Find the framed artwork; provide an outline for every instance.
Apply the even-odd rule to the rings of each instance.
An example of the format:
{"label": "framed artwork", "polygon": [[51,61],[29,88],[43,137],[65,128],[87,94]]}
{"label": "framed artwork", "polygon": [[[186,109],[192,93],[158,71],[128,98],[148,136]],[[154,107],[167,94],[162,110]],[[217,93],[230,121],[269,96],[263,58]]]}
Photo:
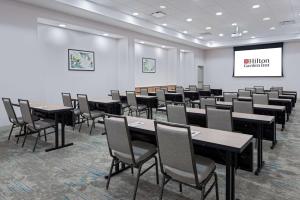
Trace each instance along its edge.
{"label": "framed artwork", "polygon": [[68,49],[68,69],[72,71],[95,71],[95,61],[94,52],[90,51],[77,50],[73,49]]}
{"label": "framed artwork", "polygon": [[155,73],[156,71],[156,60],[152,58],[142,58],[142,72],[145,73]]}

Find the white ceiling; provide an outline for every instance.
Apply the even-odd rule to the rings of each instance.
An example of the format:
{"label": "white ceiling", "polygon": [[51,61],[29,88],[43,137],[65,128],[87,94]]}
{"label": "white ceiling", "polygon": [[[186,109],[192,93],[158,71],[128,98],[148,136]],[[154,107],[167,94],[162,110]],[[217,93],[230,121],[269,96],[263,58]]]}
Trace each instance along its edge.
{"label": "white ceiling", "polygon": [[[124,20],[115,24],[122,23],[123,28],[126,23],[130,24],[129,29],[131,29],[135,26],[139,25],[139,29],[134,29],[138,31],[142,28],[145,31],[151,32],[156,31],[162,36],[168,34],[172,37],[178,37],[178,33],[182,33],[185,29],[189,33],[179,37],[177,41],[184,40],[188,40],[202,46],[211,47],[230,46],[254,43],[281,41],[300,39],[300,0],[90,0],[88,1],[98,8],[103,8],[112,13],[106,13],[106,17],[110,18],[115,21],[119,21],[117,14],[124,16],[129,15],[136,19],[139,23],[137,24]],[[94,8],[90,10],[86,7],[81,7],[75,3],[83,3],[86,0],[52,0],[51,5],[44,2],[48,1],[22,0],[27,2],[42,5],[37,2],[43,2],[42,6],[54,9],[53,2],[58,5],[62,3],[66,5],[87,11],[94,12]],[[232,38],[231,35],[235,29],[232,25],[233,22],[237,23],[241,31],[245,30],[249,31],[240,38]],[[151,12],[162,11],[166,13],[166,17],[159,19],[152,17]],[[286,20],[295,20],[296,24],[282,26],[279,23]],[[210,32],[211,36],[205,36],[200,40],[194,40],[206,32]],[[158,31],[156,25],[162,26],[165,31]],[[251,7],[256,4],[260,4],[260,8],[255,9]],[[138,16],[131,16],[134,12],[140,13]],[[187,22],[186,18],[193,18],[192,22]],[[207,25],[213,28],[210,30],[206,30]],[[216,15],[217,12],[223,12],[221,16]],[[161,5],[166,6],[165,10],[160,8]],[[271,19],[267,21],[262,20],[267,17]],[[165,28],[161,25],[165,23],[168,24]],[[221,33],[225,35],[222,37],[218,36]],[[250,39],[253,35],[257,39]],[[71,14],[78,15],[77,11]],[[271,27],[275,27],[275,30],[270,30]],[[102,11],[101,15],[105,15]]]}

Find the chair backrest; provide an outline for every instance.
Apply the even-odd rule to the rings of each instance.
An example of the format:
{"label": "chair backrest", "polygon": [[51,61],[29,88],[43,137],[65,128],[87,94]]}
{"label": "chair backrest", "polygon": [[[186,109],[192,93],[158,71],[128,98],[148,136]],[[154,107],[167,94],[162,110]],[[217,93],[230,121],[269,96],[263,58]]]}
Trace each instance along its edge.
{"label": "chair backrest", "polygon": [[224,102],[232,102],[232,98],[233,99],[238,97],[238,94],[235,92],[223,92]]}
{"label": "chair backrest", "polygon": [[148,88],[141,88],[140,91],[141,95],[148,96]]}
{"label": "chair backrest", "polygon": [[181,86],[176,86],[176,93],[178,93],[182,94],[182,97],[183,103],[185,98],[184,92],[184,88]]}
{"label": "chair backrest", "polygon": [[136,95],[135,91],[126,91],[127,103],[129,106],[136,106],[137,108],[137,104]]}
{"label": "chair backrest", "polygon": [[268,105],[269,103],[269,99],[268,94],[253,94],[253,104],[259,104]]}
{"label": "chair backrest", "polygon": [[176,180],[182,182],[193,185],[198,185],[198,178],[195,161],[191,135],[191,131],[189,126],[183,125],[174,124],[165,122],[159,122],[155,121],[155,126],[157,142],[159,156],[162,173],[166,174]]}
{"label": "chair backrest", "polygon": [[233,99],[232,106],[233,104],[233,110],[234,112],[247,113],[251,114],[255,113],[253,111],[253,101],[242,101],[237,99]]}
{"label": "chair backrest", "polygon": [[210,91],[210,85],[203,85],[202,88],[202,90],[209,91]]}
{"label": "chair backrest", "polygon": [[227,131],[232,131],[232,113],[231,108],[229,109],[218,109],[217,107],[213,106],[206,106],[206,113],[207,127],[209,128],[222,130]]}
{"label": "chair backrest", "polygon": [[246,87],[245,90],[250,91],[251,91],[252,94],[254,94],[256,90],[255,89],[255,88]]}
{"label": "chair backrest", "polygon": [[14,123],[18,123],[17,117],[15,113],[15,111],[11,102],[10,98],[2,98],[3,103],[7,114],[10,122]]}
{"label": "chair backrest", "polygon": [[269,98],[279,98],[279,91],[269,91],[271,92],[267,92],[267,93],[269,96]]}
{"label": "chair backrest", "polygon": [[167,105],[167,117],[169,122],[181,124],[187,124],[186,105]]}
{"label": "chair backrest", "polygon": [[32,117],[29,101],[28,100],[24,100],[20,99],[18,100],[20,107],[20,109],[23,121],[24,121],[24,123],[32,125],[35,130],[35,126],[34,121]]}
{"label": "chair backrest", "polygon": [[249,90],[239,89],[238,92],[238,96],[241,97],[251,97],[251,90]]}
{"label": "chair backrest", "polygon": [[111,90],[111,92],[112,100],[121,101],[119,90]]}
{"label": "chair backrest", "polygon": [[71,95],[70,93],[62,93],[62,95],[63,105],[67,107],[73,107],[73,105]]}
{"label": "chair backrest", "polygon": [[78,103],[80,112],[81,114],[85,113],[86,114],[90,114],[90,109],[88,101],[88,98],[86,94],[77,94]]}
{"label": "chair backrest", "polygon": [[264,93],[264,86],[254,86],[256,94],[257,93]]}
{"label": "chair backrest", "polygon": [[118,116],[109,116],[104,119],[104,121],[106,132],[109,150],[111,155],[112,156],[116,157],[121,161],[134,164],[135,160],[133,154],[131,140],[129,135],[128,126],[127,120],[126,117]]}
{"label": "chair backrest", "polygon": [[216,99],[214,98],[201,98],[200,101],[200,105],[201,109],[205,109],[207,105],[211,105],[215,106],[216,104]]}
{"label": "chair backrest", "polygon": [[280,96],[281,94],[282,96],[283,91],[283,87],[275,87],[273,86],[269,89],[272,91],[278,91]]}
{"label": "chair backrest", "polygon": [[189,85],[190,92],[191,91],[197,91],[198,90],[196,85]]}
{"label": "chair backrest", "polygon": [[156,95],[159,102],[160,103],[165,103],[166,102],[165,95],[165,91],[163,90],[156,90]]}

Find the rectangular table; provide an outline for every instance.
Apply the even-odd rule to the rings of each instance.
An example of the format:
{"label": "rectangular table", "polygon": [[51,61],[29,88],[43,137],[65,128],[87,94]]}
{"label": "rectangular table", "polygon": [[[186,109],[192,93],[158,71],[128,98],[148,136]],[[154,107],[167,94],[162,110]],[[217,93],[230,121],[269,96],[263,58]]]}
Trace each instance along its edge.
{"label": "rectangular table", "polygon": [[[183,102],[182,94],[180,93],[176,93],[175,91],[173,92],[166,92],[165,95],[166,101],[179,102]],[[156,96],[156,93],[154,92],[149,92],[149,94],[148,92],[149,96]]]}
{"label": "rectangular table", "polygon": [[[254,104],[254,113],[257,114],[268,115],[275,116],[275,122],[282,125],[282,130],[284,130],[286,121],[285,115],[286,117],[286,107],[284,106],[274,105],[270,105]],[[232,106],[232,102],[217,101],[217,104],[220,106]],[[200,100],[196,100],[191,102],[193,107],[195,106],[193,105],[200,105]],[[218,96],[219,99],[223,98],[223,96]],[[247,97],[243,99],[245,100],[246,98],[250,98],[248,97]]]}
{"label": "rectangular table", "polygon": [[[236,131],[240,131],[245,134],[250,134],[254,136],[254,137],[258,139],[257,164],[258,165],[255,174],[258,175],[262,168],[264,164],[263,159],[263,152],[262,145],[263,147],[262,139],[272,140],[272,144],[271,148],[273,149],[277,143],[276,134],[275,121],[275,117],[273,116],[262,115],[232,112],[233,124],[233,129]],[[195,125],[203,127],[206,127],[206,113],[205,109],[193,108],[186,108],[187,116],[188,123],[191,125]],[[257,133],[256,131],[246,131],[242,129],[235,129],[238,127],[238,123],[242,122],[249,125],[254,124],[258,127]],[[269,132],[264,132],[264,126],[273,129]],[[166,107],[162,108],[163,111]]]}
{"label": "rectangular table", "polygon": [[121,107],[121,102],[116,100],[114,100],[107,98],[90,98],[88,99],[91,109],[95,109],[103,111],[106,113],[118,115],[120,115],[122,114]]}
{"label": "rectangular table", "polygon": [[[45,115],[50,118],[54,118],[55,122],[55,143],[53,148],[48,149],[44,150],[47,152],[74,145],[71,143],[66,144],[65,141],[65,132],[66,116],[71,116],[72,114],[71,112],[74,108],[61,105],[51,104],[39,102],[30,102],[30,107],[36,115],[42,114],[40,115]],[[61,124],[61,144],[59,144],[59,130],[58,126],[60,122]],[[15,106],[19,106],[19,104],[12,104]]]}
{"label": "rectangular table", "polygon": [[[137,103],[143,105],[147,106],[147,107],[149,111],[147,114],[147,118],[150,119],[154,118],[153,117],[153,113],[152,109],[158,107],[158,101],[156,96],[150,96],[140,95],[136,95]],[[120,94],[121,102],[126,103],[127,103],[127,99],[126,94]],[[109,96],[111,96],[110,93]]]}
{"label": "rectangular table", "polygon": [[[244,134],[230,132],[194,126],[191,126],[191,130],[199,133],[192,136],[194,147],[195,153],[203,155],[209,157],[213,159],[219,163],[226,165],[226,200],[235,200],[235,171],[239,164],[246,164],[242,162],[248,162],[251,164],[253,157],[253,153],[252,136]],[[154,139],[156,142],[154,122],[155,121],[147,119],[132,117],[127,117],[129,126],[130,133],[135,136],[142,136],[145,140]]]}

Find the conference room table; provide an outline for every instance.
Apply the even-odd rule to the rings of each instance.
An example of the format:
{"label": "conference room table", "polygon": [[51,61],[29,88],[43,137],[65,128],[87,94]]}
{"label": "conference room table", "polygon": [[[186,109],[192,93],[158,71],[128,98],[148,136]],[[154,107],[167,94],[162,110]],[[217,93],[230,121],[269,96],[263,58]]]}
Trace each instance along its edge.
{"label": "conference room table", "polygon": [[[111,98],[107,97],[108,98],[98,97],[94,97],[92,98],[88,98],[89,105],[91,110],[98,110],[103,111],[106,113],[118,115],[121,115],[122,113],[122,108],[121,102],[116,100],[112,100]],[[77,103],[74,104],[77,105],[78,100],[74,98],[71,100]]]}
{"label": "conference room table", "polygon": [[[165,92],[165,95],[166,101],[179,102],[183,102],[182,94],[181,93],[171,92]],[[148,95],[151,96],[156,96],[156,92],[148,92]]]}
{"label": "conference room table", "polygon": [[[70,125],[72,125],[72,121],[71,120],[73,107],[68,107],[58,104],[51,104],[44,102],[38,102],[30,101],[30,107],[33,111],[34,114],[39,117],[44,118],[54,119],[55,123],[55,140],[54,147],[44,150],[47,152],[67,147],[73,145],[73,143],[65,143],[65,127],[66,123]],[[61,125],[61,144],[59,144],[59,122]],[[19,104],[17,103],[13,103],[13,106],[19,106]]]}
{"label": "conference room table", "polygon": [[[287,121],[289,121],[289,118],[293,108],[293,103],[291,99],[275,98],[269,98],[269,103],[270,105],[274,105],[285,106],[286,110],[287,117]],[[246,101],[251,101],[252,99],[252,97],[238,97],[239,100]],[[224,97],[222,96],[217,96],[216,98],[222,101],[224,100]]]}
{"label": "conference room table", "polygon": [[[158,101],[156,96],[136,95],[137,103],[143,105],[145,105],[149,111],[148,113],[147,111],[147,117],[148,119],[152,119],[153,117],[153,108],[157,108],[158,106]],[[127,99],[126,94],[120,94],[121,102],[123,103],[127,103]],[[111,94],[108,94],[108,96],[111,96]]]}
{"label": "conference room table", "polygon": [[[253,168],[253,144],[252,142],[253,136],[249,135],[218,130],[206,128],[195,126],[191,126],[192,135],[192,139],[195,153],[204,156],[208,157],[212,159],[221,164],[226,165],[226,200],[235,200],[235,182],[236,168],[243,170],[252,172]],[[133,139],[137,139],[142,140],[156,144],[156,134],[154,124],[154,120],[134,117],[129,117],[128,115],[127,119],[130,133]],[[115,175],[129,168],[125,168],[125,165],[122,165],[122,169],[116,168],[114,174]]]}
{"label": "conference room table", "polygon": [[[263,139],[273,142],[272,143],[271,149],[273,149],[277,143],[275,123],[275,117],[266,115],[250,114],[244,113],[232,112],[233,126],[233,130],[245,134],[253,135],[254,138],[257,138],[258,142],[257,159],[257,168],[255,172],[258,176],[261,170],[264,165],[263,158]],[[206,113],[205,109],[193,108],[186,108],[188,124],[203,127],[207,127],[206,117]],[[241,123],[247,125],[247,128],[240,128]],[[250,129],[251,125],[255,125],[255,129]],[[160,109],[162,110],[166,110],[166,106]],[[264,131],[267,129],[272,131]]]}

